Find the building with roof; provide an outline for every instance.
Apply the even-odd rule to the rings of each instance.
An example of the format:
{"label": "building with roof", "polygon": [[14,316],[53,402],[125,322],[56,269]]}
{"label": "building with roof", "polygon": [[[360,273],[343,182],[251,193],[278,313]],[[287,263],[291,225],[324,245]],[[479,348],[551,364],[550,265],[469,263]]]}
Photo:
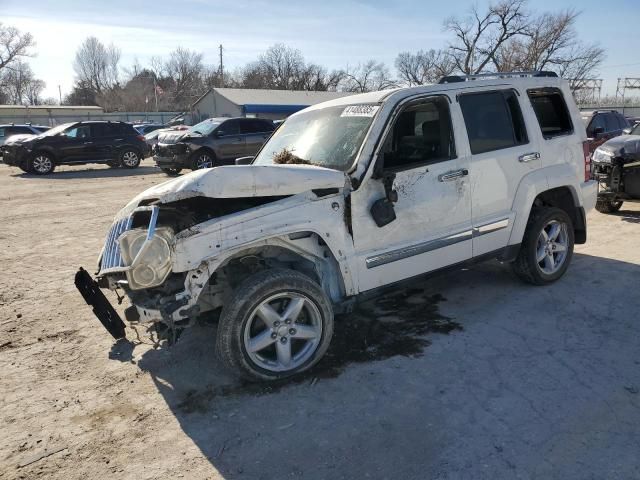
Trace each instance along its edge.
{"label": "building with roof", "polygon": [[274,120],[284,118],[300,110],[312,105],[352,94],[344,92],[294,91],[282,90],[219,88],[212,88],[199,98],[192,106],[192,122],[196,123],[207,118],[220,117],[251,117],[266,118]]}
{"label": "building with roof", "polygon": [[92,119],[92,117],[98,116],[103,114],[103,108],[96,106],[70,106],[48,105],[29,106],[21,105],[0,105],[0,123],[29,123],[53,126],[60,123]]}

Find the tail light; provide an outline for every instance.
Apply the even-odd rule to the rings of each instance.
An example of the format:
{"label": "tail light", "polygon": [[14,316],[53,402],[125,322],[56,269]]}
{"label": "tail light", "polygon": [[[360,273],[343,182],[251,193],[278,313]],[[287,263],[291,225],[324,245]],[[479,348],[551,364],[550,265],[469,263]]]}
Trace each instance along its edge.
{"label": "tail light", "polygon": [[582,145],[583,145],[584,165],[584,181],[589,181],[591,178],[591,161],[590,146],[589,141],[584,141]]}
{"label": "tail light", "polygon": [[142,141],[146,141],[145,137],[143,135],[139,135],[138,134],[137,139]]}

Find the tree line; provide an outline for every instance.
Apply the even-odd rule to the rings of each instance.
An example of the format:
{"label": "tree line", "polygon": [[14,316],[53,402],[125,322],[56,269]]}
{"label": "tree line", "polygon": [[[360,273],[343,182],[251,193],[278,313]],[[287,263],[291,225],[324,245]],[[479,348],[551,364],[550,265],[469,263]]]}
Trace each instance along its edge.
{"label": "tree line", "polygon": [[[529,9],[526,0],[501,0],[484,7],[473,6],[466,14],[447,18],[443,23],[443,29],[450,37],[445,48],[402,52],[398,54],[392,68],[374,59],[339,69],[330,69],[306,60],[301,50],[282,44],[273,45],[251,62],[232,71],[205,64],[203,53],[179,47],[163,58],[153,57],[145,66],[136,61],[129,67],[121,66],[121,50],[114,45],[105,45],[93,36],[85,39],[77,51],[74,60],[75,84],[62,103],[70,105],[99,105],[109,111],[189,110],[194,101],[212,87],[361,92],[432,83],[446,75],[512,71],[551,70],[568,79],[576,92],[580,92],[585,81],[594,77],[605,58],[605,52],[598,45],[581,41],[575,28],[579,13],[573,9],[539,13]],[[0,103],[35,104],[52,101],[40,98],[45,82],[35,78],[25,58],[31,54],[34,43],[30,34],[0,25],[0,50],[8,53],[0,53]]]}

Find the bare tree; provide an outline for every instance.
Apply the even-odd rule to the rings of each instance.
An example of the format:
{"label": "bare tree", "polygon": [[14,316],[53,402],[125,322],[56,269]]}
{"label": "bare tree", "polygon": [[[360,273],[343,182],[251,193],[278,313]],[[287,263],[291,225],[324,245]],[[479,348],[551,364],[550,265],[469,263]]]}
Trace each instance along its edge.
{"label": "bare tree", "polygon": [[398,55],[395,61],[395,65],[398,72],[400,81],[409,86],[423,85],[436,82],[444,76],[450,75],[455,69],[455,63],[453,59],[447,52],[432,49],[425,51],[421,50],[415,53],[403,52]]}
{"label": "bare tree", "polygon": [[168,60],[164,65],[164,73],[168,78],[170,85],[170,93],[173,99],[174,105],[179,109],[184,110],[188,110],[195,99],[204,92],[203,76],[204,68],[202,61],[203,54],[179,47],[171,53]]}
{"label": "bare tree", "polygon": [[108,46],[103,45],[96,37],[88,37],[81,45],[76,53],[73,65],[77,81],[89,88],[98,96],[106,94],[111,90],[118,86],[119,74],[119,64],[121,53],[119,49],[112,44]]}
{"label": "bare tree", "polygon": [[35,46],[35,41],[30,33],[23,33],[14,27],[4,25],[0,22],[0,71],[21,57],[31,56],[29,49]]}
{"label": "bare tree", "polygon": [[2,72],[2,76],[0,83],[7,103],[18,104],[37,105],[41,103],[41,94],[45,87],[45,82],[35,77],[29,65],[21,59],[17,59],[12,62],[11,66]]}
{"label": "bare tree", "polygon": [[476,6],[472,7],[470,14],[464,18],[452,17],[446,20],[444,26],[446,30],[454,34],[456,40],[448,46],[457,70],[467,74],[474,74],[482,72],[487,66],[493,63],[497,51],[507,42],[514,37],[525,34],[528,30],[529,25],[527,12],[525,10],[526,0],[503,0],[496,4],[489,5],[486,11],[482,12]]}
{"label": "bare tree", "polygon": [[397,87],[397,82],[392,79],[388,69],[383,63],[370,60],[352,69],[348,67],[345,71],[342,83],[342,89],[349,92],[355,92],[362,93],[372,91],[382,90]]}

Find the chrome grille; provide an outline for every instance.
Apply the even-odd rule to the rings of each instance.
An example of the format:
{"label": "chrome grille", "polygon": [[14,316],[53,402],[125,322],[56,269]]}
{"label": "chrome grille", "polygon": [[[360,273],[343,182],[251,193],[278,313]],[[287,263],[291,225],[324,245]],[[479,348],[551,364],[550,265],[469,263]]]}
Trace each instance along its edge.
{"label": "chrome grille", "polygon": [[119,246],[116,240],[117,240],[120,235],[131,228],[132,220],[133,216],[130,216],[119,220],[113,224],[107,236],[100,264],[100,271],[116,268],[124,266]]}

